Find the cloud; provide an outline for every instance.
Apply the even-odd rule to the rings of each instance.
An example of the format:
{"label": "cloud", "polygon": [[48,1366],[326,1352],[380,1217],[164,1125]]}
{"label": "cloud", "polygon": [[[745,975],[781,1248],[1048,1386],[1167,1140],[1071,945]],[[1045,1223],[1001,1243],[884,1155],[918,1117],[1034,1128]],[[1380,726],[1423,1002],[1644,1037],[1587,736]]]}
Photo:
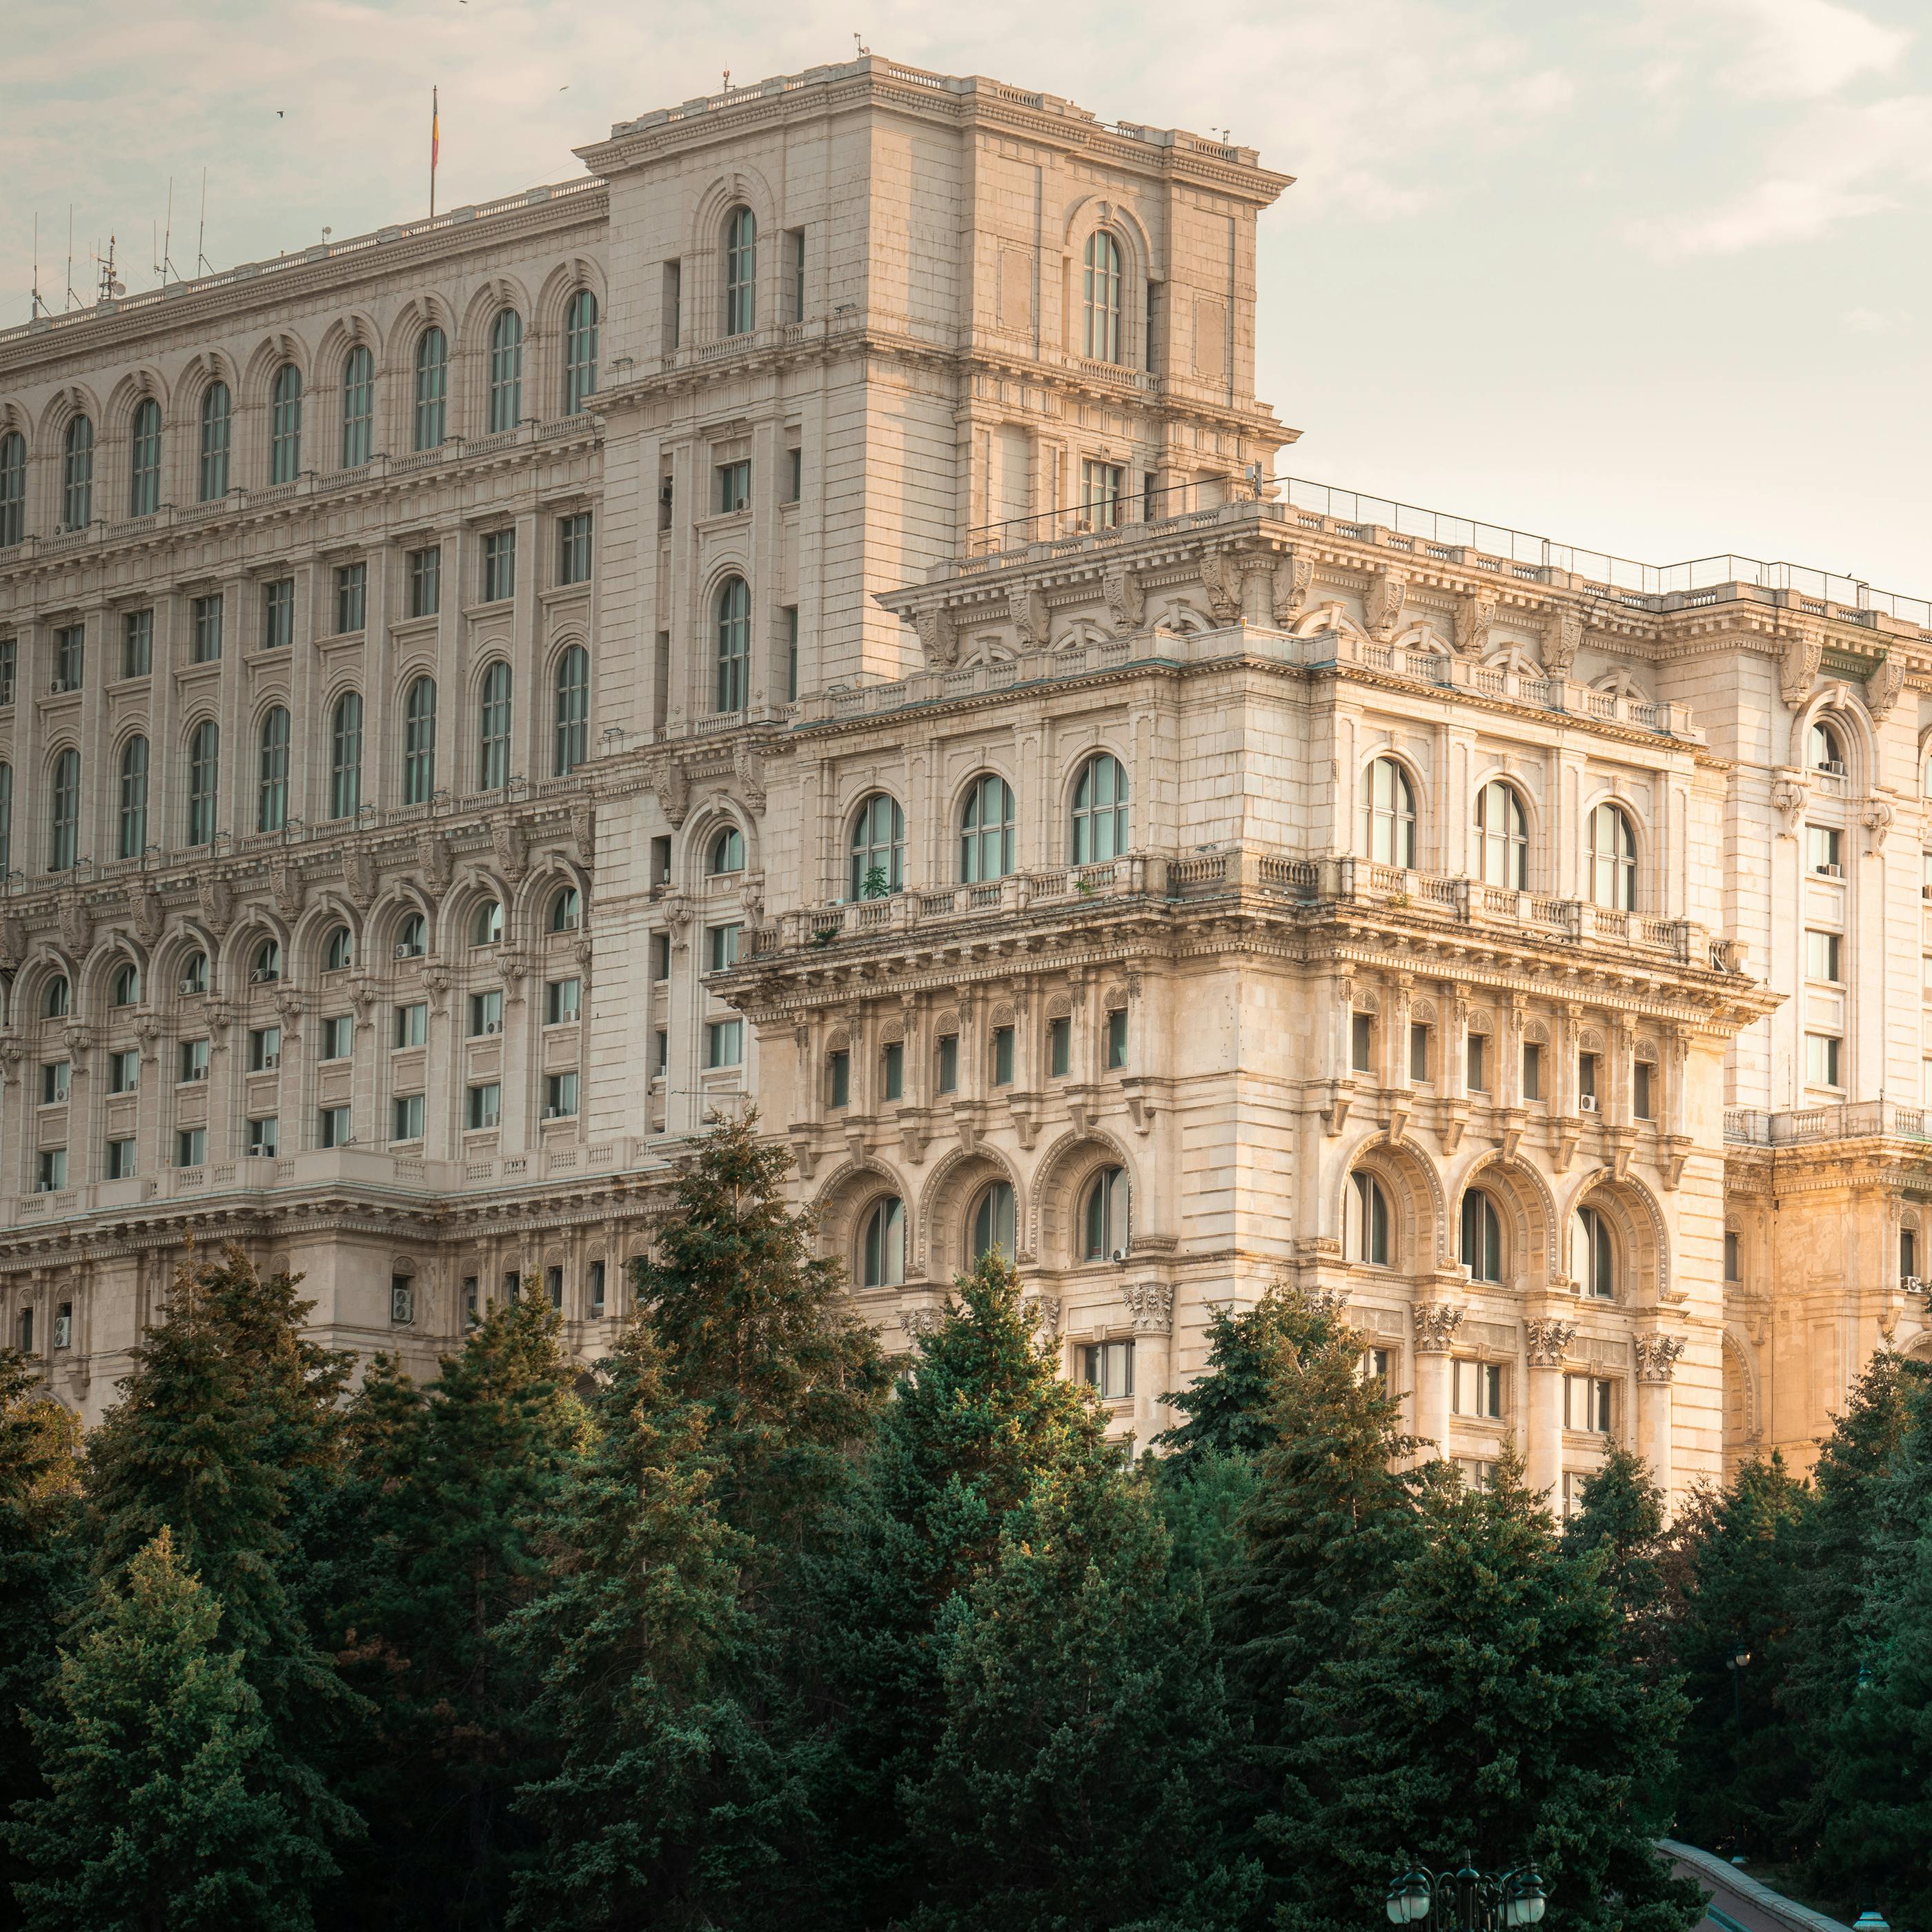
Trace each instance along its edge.
{"label": "cloud", "polygon": [[1888,72],[1900,58],[1912,38],[1907,32],[1883,26],[1835,0],[1692,0],[1688,11],[1707,14],[1720,36],[1732,43],[1732,52],[1716,68],[1718,82],[1748,98],[1822,99],[1864,75]]}

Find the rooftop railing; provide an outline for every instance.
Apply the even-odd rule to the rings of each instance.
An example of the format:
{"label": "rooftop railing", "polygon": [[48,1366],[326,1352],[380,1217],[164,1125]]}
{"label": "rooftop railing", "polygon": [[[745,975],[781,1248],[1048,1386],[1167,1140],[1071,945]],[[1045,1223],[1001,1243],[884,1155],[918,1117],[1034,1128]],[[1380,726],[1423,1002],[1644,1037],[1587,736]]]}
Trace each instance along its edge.
{"label": "rooftop railing", "polygon": [[1932,1109],[1880,1100],[1787,1110],[1732,1108],[1724,1110],[1724,1138],[1729,1144],[1774,1147],[1832,1142],[1846,1138],[1884,1137],[1932,1142]]}

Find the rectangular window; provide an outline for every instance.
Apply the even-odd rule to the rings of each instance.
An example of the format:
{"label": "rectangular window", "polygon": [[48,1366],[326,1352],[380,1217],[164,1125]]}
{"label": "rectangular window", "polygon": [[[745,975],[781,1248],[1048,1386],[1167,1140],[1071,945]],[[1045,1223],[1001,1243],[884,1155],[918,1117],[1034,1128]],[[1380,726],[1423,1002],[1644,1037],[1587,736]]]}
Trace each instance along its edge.
{"label": "rectangular window", "polygon": [[320,1110],[318,1124],[318,1144],[324,1150],[338,1148],[347,1145],[352,1138],[350,1108],[345,1105],[324,1108]]}
{"label": "rectangular window", "polygon": [[295,583],[292,578],[285,578],[265,582],[262,586],[262,648],[266,650],[291,647],[294,635]]}
{"label": "rectangular window", "polygon": [[1133,1394],[1133,1342],[1130,1340],[1085,1345],[1082,1349],[1082,1379],[1105,1400],[1125,1400]]}
{"label": "rectangular window", "polygon": [[1593,1053],[1580,1054],[1578,1069],[1579,1094],[1582,1109],[1585,1113],[1599,1111],[1598,1072],[1599,1056]]}
{"label": "rectangular window", "polygon": [[1841,935],[1836,932],[1810,929],[1806,934],[1807,975],[1810,979],[1834,983],[1841,982]]}
{"label": "rectangular window", "polygon": [[400,1142],[422,1140],[424,1133],[425,1095],[419,1094],[394,1096],[392,1103],[392,1138]]}
{"label": "rectangular window", "polygon": [[468,1130],[474,1131],[496,1128],[500,1122],[500,1084],[496,1082],[472,1085],[467,1088],[466,1122]]}
{"label": "rectangular window", "polygon": [[326,1017],[322,1022],[320,1058],[326,1060],[350,1058],[352,1055],[355,1021],[352,1014]]}
{"label": "rectangular window", "polygon": [[1062,1016],[1048,1022],[1048,1058],[1051,1077],[1066,1077],[1070,1072],[1071,1018]]}
{"label": "rectangular window", "polygon": [[440,546],[430,546],[408,553],[407,615],[412,619],[436,616],[440,614]]}
{"label": "rectangular window", "polygon": [[15,701],[15,688],[17,657],[16,640],[10,637],[0,640],[0,706],[12,706]]}
{"label": "rectangular window", "polygon": [[1818,1034],[1806,1034],[1807,1078],[1808,1084],[1836,1088],[1841,1085],[1840,1049],[1842,1042],[1838,1036]]}
{"label": "rectangular window", "polygon": [[937,1042],[937,1064],[936,1090],[940,1094],[951,1094],[958,1091],[958,1040],[956,1034],[940,1036]]}
{"label": "rectangular window", "polygon": [[850,1052],[841,1050],[830,1054],[828,1062],[828,1106],[836,1108],[848,1106],[850,1099]]}
{"label": "rectangular window", "polygon": [[742,512],[748,508],[751,484],[751,463],[747,459],[716,465],[715,508],[719,514]]}
{"label": "rectangular window", "polygon": [[731,1019],[709,1022],[706,1028],[706,1066],[712,1070],[740,1066],[742,1061],[742,1024],[741,1020]]}
{"label": "rectangular window", "polygon": [[1425,1023],[1412,1023],[1409,1030],[1409,1077],[1412,1082],[1426,1082],[1430,1079],[1430,1028]]}
{"label": "rectangular window", "polygon": [[470,1276],[463,1278],[461,1291],[463,1310],[466,1324],[475,1326],[480,1318],[480,1283],[478,1276]]}
{"label": "rectangular window", "polygon": [[1111,1009],[1107,1016],[1107,1064],[1109,1070],[1120,1070],[1126,1067],[1128,1052],[1128,1014],[1126,1009]]}
{"label": "rectangular window", "polygon": [[668,1030],[658,1028],[654,1034],[654,1076],[661,1078],[668,1075]]}
{"label": "rectangular window", "polygon": [[1834,877],[1842,875],[1841,855],[1842,835],[1838,829],[1817,826],[1807,826],[1808,863],[1813,873]]}
{"label": "rectangular window", "polygon": [[1088,524],[1096,530],[1112,529],[1120,524],[1126,473],[1123,466],[1089,460],[1083,462],[1083,516]]}
{"label": "rectangular window", "polygon": [[110,1139],[106,1144],[105,1178],[110,1180],[131,1178],[136,1172],[136,1142],[131,1136]]}
{"label": "rectangular window", "polygon": [[62,1148],[48,1148],[40,1150],[38,1166],[38,1188],[41,1192],[62,1190],[68,1185],[67,1149]]}
{"label": "rectangular window", "polygon": [[786,694],[788,701],[795,701],[798,697],[799,682],[800,611],[797,605],[781,607],[786,638]]}
{"label": "rectangular window", "polygon": [[335,572],[336,604],[335,629],[338,635],[359,632],[366,628],[367,565],[362,561],[339,567]]}
{"label": "rectangular window", "polygon": [[794,322],[805,320],[806,239],[804,229],[788,231],[785,238],[785,263],[788,285],[787,319]]}
{"label": "rectangular window", "polygon": [[1489,1089],[1486,1048],[1487,1040],[1486,1036],[1472,1034],[1467,1036],[1468,1086],[1472,1093],[1486,1093]]}
{"label": "rectangular window", "polygon": [[672,841],[668,835],[652,838],[651,846],[650,881],[653,888],[668,886],[671,879],[672,855]]}
{"label": "rectangular window", "polygon": [[1910,1228],[1904,1228],[1900,1230],[1899,1238],[1899,1271],[1901,1281],[1916,1281],[1918,1278],[1916,1258],[1916,1231]]}
{"label": "rectangular window", "polygon": [[1352,1016],[1352,1069],[1355,1072],[1366,1073],[1372,1071],[1373,1018],[1370,1014],[1356,1012]]}
{"label": "rectangular window", "polygon": [[576,1071],[567,1071],[546,1076],[544,1093],[544,1118],[562,1118],[575,1116],[578,1110],[579,1075]]}
{"label": "rectangular window", "polygon": [[902,1099],[904,1049],[902,1042],[888,1042],[883,1050],[881,1071],[882,1097],[887,1101],[897,1101]]}
{"label": "rectangular window", "polygon": [[561,586],[588,583],[591,574],[592,514],[587,511],[560,518],[558,521],[559,545],[558,583]]}
{"label": "rectangular window", "polygon": [[554,1026],[577,1022],[580,1015],[580,980],[574,977],[548,982],[546,988],[544,1024]]}
{"label": "rectangular window", "polygon": [[1609,1436],[1612,1432],[1612,1382],[1606,1378],[1566,1374],[1564,1378],[1564,1425],[1566,1429]]}
{"label": "rectangular window", "polygon": [[210,1043],[206,1037],[182,1040],[178,1047],[178,1080],[182,1082],[205,1082],[208,1073]]}
{"label": "rectangular window", "polygon": [[664,266],[662,328],[664,345],[666,350],[675,350],[680,345],[681,331],[681,260],[668,260]]}
{"label": "rectangular window", "polygon": [[1740,1264],[1740,1236],[1734,1231],[1726,1231],[1724,1239],[1724,1280],[1729,1283],[1741,1281]]}
{"label": "rectangular window", "polygon": [[154,611],[150,608],[123,614],[123,676],[130,678],[148,676],[152,672]]}
{"label": "rectangular window", "polygon": [[1502,1414],[1502,1365],[1456,1359],[1452,1364],[1452,1409],[1455,1414],[1484,1418],[1500,1418]]}
{"label": "rectangular window", "polygon": [[715,926],[707,928],[708,970],[715,972],[728,970],[738,963],[742,932],[741,924],[734,923]]}
{"label": "rectangular window", "polygon": [[1387,1348],[1372,1348],[1364,1350],[1359,1359],[1358,1372],[1360,1380],[1365,1384],[1374,1383],[1386,1392],[1388,1388],[1390,1371],[1390,1352]]}
{"label": "rectangular window", "polygon": [[671,936],[667,932],[659,932],[652,935],[652,977],[654,983],[662,983],[668,981],[670,976],[672,946]]}
{"label": "rectangular window", "polygon": [[426,1044],[428,1007],[426,1002],[416,1002],[394,1006],[392,1042],[394,1048],[400,1048],[420,1046]]}
{"label": "rectangular window", "polygon": [[996,1086],[1011,1084],[1014,1078],[1014,1029],[1009,1025],[994,1028],[992,1034],[992,1083]]}
{"label": "rectangular window", "polygon": [[251,1029],[249,1036],[249,1068],[251,1072],[272,1071],[280,1067],[281,1052],[281,1031],[279,1026]]}
{"label": "rectangular window", "polygon": [[58,688],[64,691],[80,690],[85,678],[85,626],[77,624],[59,628],[54,634],[54,680]]}
{"label": "rectangular window", "polygon": [[178,1130],[176,1166],[180,1168],[196,1168],[204,1165],[206,1159],[206,1130],[200,1126]]}
{"label": "rectangular window", "polygon": [[1455,1460],[1456,1467],[1466,1486],[1473,1490],[1484,1490],[1491,1486],[1495,1480],[1497,1466],[1493,1461],[1459,1457]]}
{"label": "rectangular window", "polygon": [[545,1270],[545,1280],[546,1295],[548,1305],[554,1311],[560,1311],[562,1305],[563,1271],[560,1265],[553,1264]]}
{"label": "rectangular window", "polygon": [[1541,1076],[1542,1066],[1542,1048],[1539,1043],[1526,1042],[1523,1049],[1522,1066],[1522,1093],[1525,1101],[1540,1101],[1543,1098]]}
{"label": "rectangular window", "polygon": [[1654,1067],[1652,1063],[1639,1060],[1634,1066],[1633,1108],[1636,1118],[1647,1120],[1654,1118]]}
{"label": "rectangular window", "polygon": [[251,1118],[248,1123],[248,1151],[250,1156],[258,1158],[274,1158],[278,1153],[278,1117]]}
{"label": "rectangular window", "polygon": [[129,1048],[114,1052],[109,1055],[109,1091],[111,1095],[136,1092],[139,1080],[140,1056],[139,1048]]}
{"label": "rectangular window", "polygon": [[606,1307],[606,1264],[602,1260],[596,1260],[590,1264],[588,1288],[589,1313],[593,1319],[604,1317]]}
{"label": "rectangular window", "polygon": [[801,446],[793,446],[784,452],[782,502],[795,504],[800,501],[802,494],[802,452]]}
{"label": "rectangular window", "polygon": [[67,1102],[70,1095],[71,1063],[65,1059],[44,1064],[41,1069],[42,1076],[40,1102],[43,1106]]}
{"label": "rectangular window", "polygon": [[500,988],[470,994],[468,1004],[468,1033],[471,1038],[501,1034],[502,1024],[503,995]]}
{"label": "rectangular window", "polygon": [[190,606],[191,662],[197,664],[218,661],[223,654],[223,597],[220,592],[193,598]]}
{"label": "rectangular window", "polygon": [[506,1272],[504,1278],[505,1299],[512,1306],[516,1305],[520,1300],[522,1281],[520,1271],[513,1270]]}
{"label": "rectangular window", "polygon": [[488,603],[506,600],[514,596],[515,586],[515,532],[514,529],[486,532],[482,538],[482,602]]}

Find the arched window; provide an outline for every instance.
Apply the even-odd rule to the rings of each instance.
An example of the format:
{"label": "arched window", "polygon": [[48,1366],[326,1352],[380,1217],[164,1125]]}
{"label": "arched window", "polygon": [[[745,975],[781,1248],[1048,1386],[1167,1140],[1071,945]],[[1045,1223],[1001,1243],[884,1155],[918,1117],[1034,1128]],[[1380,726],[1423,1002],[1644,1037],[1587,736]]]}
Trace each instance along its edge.
{"label": "arched window", "polygon": [[511,738],[512,670],[508,662],[499,658],[487,668],[479,690],[478,787],[484,790],[500,788],[507,784],[509,776]]}
{"label": "arched window", "polygon": [[1812,770],[1842,776],[1846,770],[1843,744],[1836,727],[1821,719],[1814,722],[1809,731],[1809,760]]}
{"label": "arched window", "polygon": [[1010,1263],[1015,1253],[1016,1197],[1011,1184],[1001,1180],[991,1184],[980,1193],[969,1220],[968,1264],[974,1266],[995,1250]]}
{"label": "arched window", "polygon": [[286,824],[290,728],[290,714],[284,706],[273,706],[263,718],[259,742],[257,830],[271,832],[283,830]]}
{"label": "arched window", "polygon": [[271,484],[276,484],[294,482],[300,476],[303,383],[300,369],[292,362],[280,368],[272,383],[270,453]]}
{"label": "arched window", "polygon": [[1083,1210],[1083,1258],[1090,1261],[1106,1259],[1118,1252],[1124,1252],[1128,1244],[1130,1197],[1128,1180],[1124,1168],[1109,1166],[1095,1175],[1086,1190]]}
{"label": "arched window", "polygon": [[1461,1258],[1474,1281],[1492,1283],[1500,1282],[1503,1278],[1504,1253],[1501,1216],[1492,1197],[1480,1190],[1471,1188],[1463,1196],[1461,1213]]}
{"label": "arched window", "polygon": [[413,447],[417,452],[426,451],[442,446],[446,436],[448,379],[448,344],[442,329],[433,326],[424,330],[418,340],[416,353]]}
{"label": "arched window", "polygon": [[353,941],[351,931],[346,926],[338,926],[330,930],[325,944],[322,970],[330,972],[346,970],[353,964]]}
{"label": "arched window", "polygon": [[1104,231],[1097,231],[1088,238],[1084,256],[1085,353],[1088,358],[1113,364],[1121,362],[1122,259],[1117,239]]}
{"label": "arched window", "polygon": [[524,332],[520,314],[512,308],[500,310],[491,326],[489,343],[488,429],[492,434],[516,428],[521,418],[521,389]]}
{"label": "arched window", "polygon": [[1080,771],[1075,789],[1071,832],[1071,862],[1077,865],[1110,860],[1126,850],[1129,842],[1128,794],[1126,772],[1118,758],[1102,753],[1088,759]]}
{"label": "arched window", "polygon": [[362,753],[363,702],[357,692],[345,692],[338,699],[331,715],[330,818],[338,820],[353,817],[361,808],[360,784]]}
{"label": "arched window", "polygon": [[406,805],[429,802],[436,788],[436,692],[434,680],[422,676],[411,682],[406,697],[404,727],[404,801]]}
{"label": "arched window", "polygon": [[1527,823],[1522,800],[1513,786],[1498,779],[1484,784],[1478,794],[1476,823],[1480,878],[1484,884],[1521,891],[1527,889]]}
{"label": "arched window", "polygon": [[745,846],[742,831],[735,826],[728,826],[717,833],[710,845],[706,864],[707,874],[712,876],[741,872],[745,867]]}
{"label": "arched window", "polygon": [[902,1286],[904,1281],[904,1208],[898,1197],[890,1197],[876,1202],[865,1220],[861,1244],[860,1283],[865,1288]]}
{"label": "arched window", "polygon": [[116,853],[122,860],[140,857],[147,844],[149,746],[146,736],[137,735],[128,740],[120,758],[118,782],[118,804]]}
{"label": "arched window", "polygon": [[160,498],[161,444],[161,412],[158,400],[148,397],[136,406],[131,424],[129,515],[137,518],[152,514],[159,509]]}
{"label": "arched window", "polygon": [[1414,789],[1406,770],[1395,758],[1376,758],[1364,770],[1361,785],[1361,840],[1364,855],[1374,862],[1412,868],[1416,863],[1417,823]]}
{"label": "arched window", "polygon": [[16,430],[0,435],[0,548],[13,547],[23,542],[26,476],[26,447],[24,437]]}
{"label": "arched window", "polygon": [[216,828],[219,746],[219,729],[214,720],[204,720],[195,728],[190,740],[188,781],[188,843],[191,848],[212,844]]}
{"label": "arched window", "polygon": [[111,1007],[123,1008],[138,1004],[141,998],[140,976],[138,968],[131,962],[126,962],[117,968],[110,982],[110,1003]]}
{"label": "arched window", "polygon": [[596,296],[589,289],[581,289],[572,296],[565,316],[563,412],[566,416],[578,413],[598,387],[598,310]]}
{"label": "arched window", "polygon": [[1391,1245],[1391,1217],[1387,1192],[1375,1174],[1360,1170],[1352,1176],[1345,1250],[1348,1258],[1377,1266],[1390,1265]]}
{"label": "arched window", "polygon": [[372,352],[367,345],[358,344],[350,350],[344,361],[342,380],[341,466],[345,470],[358,467],[370,461],[373,454],[374,398],[374,364]]}
{"label": "arched window", "polygon": [[77,415],[67,426],[63,448],[62,529],[70,532],[82,529],[91,521],[94,445],[94,427],[89,417]]}
{"label": "arched window", "polygon": [[1586,1205],[1579,1208],[1574,1217],[1572,1240],[1572,1273],[1586,1297],[1613,1300],[1616,1292],[1616,1255],[1611,1227],[1607,1217],[1595,1208]]}
{"label": "arched window", "polygon": [[471,922],[470,944],[476,947],[501,944],[503,934],[503,914],[501,902],[494,898],[484,900],[478,905]]}
{"label": "arched window", "polygon": [[854,820],[850,841],[848,896],[854,901],[898,892],[902,887],[905,830],[904,814],[897,801],[886,793],[874,793],[861,803]]}
{"label": "arched window", "polygon": [[394,950],[398,958],[418,958],[424,954],[426,945],[426,921],[424,915],[418,912],[407,914],[399,925]]}
{"label": "arched window", "polygon": [[263,940],[256,948],[250,972],[251,982],[257,984],[278,983],[281,977],[281,949],[278,940],[271,938]]}
{"label": "arched window", "polygon": [[58,752],[52,766],[50,800],[49,871],[58,872],[71,869],[76,862],[80,770],[79,752],[71,747]]}
{"label": "arched window", "polygon": [[1636,845],[1632,824],[1621,807],[1604,802],[1592,810],[1589,822],[1590,893],[1594,904],[1612,908],[1634,911],[1636,902]]}
{"label": "arched window", "polygon": [[202,394],[200,410],[197,500],[204,502],[213,501],[227,494],[230,486],[232,420],[232,395],[226,382],[218,380],[210,383]]}
{"label": "arched window", "polygon": [[42,1001],[42,1016],[48,1018],[64,1018],[70,1016],[71,1003],[70,982],[64,975],[56,974],[48,982]]}
{"label": "arched window", "polygon": [[1004,878],[1013,870],[1016,808],[1013,791],[1002,777],[987,773],[975,781],[966,795],[961,819],[961,882],[968,884],[989,881]]}
{"label": "arched window", "polygon": [[208,985],[208,962],[206,952],[197,949],[190,952],[183,962],[180,987],[182,994],[189,996],[206,994]]}
{"label": "arched window", "polygon": [[554,770],[556,776],[568,776],[587,759],[589,659],[587,652],[582,646],[572,645],[560,656],[554,676]]}
{"label": "arched window", "polygon": [[554,934],[578,930],[580,924],[580,897],[578,888],[566,885],[552,897],[548,928]]}
{"label": "arched window", "polygon": [[744,710],[748,701],[750,628],[748,586],[742,576],[732,575],[721,586],[716,600],[717,661],[715,710],[722,714]]}
{"label": "arched window", "polygon": [[748,207],[740,206],[732,209],[725,219],[724,334],[730,337],[748,333],[754,328],[757,230],[756,218]]}
{"label": "arched window", "polygon": [[10,859],[11,819],[13,796],[13,771],[10,762],[0,763],[0,881],[4,881],[11,872]]}

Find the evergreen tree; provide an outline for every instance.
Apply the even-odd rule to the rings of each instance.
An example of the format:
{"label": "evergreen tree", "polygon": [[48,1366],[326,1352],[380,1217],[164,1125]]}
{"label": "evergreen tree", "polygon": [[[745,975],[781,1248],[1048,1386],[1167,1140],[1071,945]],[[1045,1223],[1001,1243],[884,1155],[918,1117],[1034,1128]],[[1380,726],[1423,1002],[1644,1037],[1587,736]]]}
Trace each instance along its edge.
{"label": "evergreen tree", "polygon": [[222,1606],[178,1558],[166,1529],[98,1588],[98,1611],[73,1648],[62,1657],[52,1711],[32,1720],[49,1795],[22,1803],[4,1834],[24,1874],[14,1886],[31,1932],[300,1932],[311,1924],[309,1894],[333,1870],[328,1843],[288,1803],[280,1752],[239,1652],[217,1647]]}
{"label": "evergreen tree", "polygon": [[1578,1555],[1600,1551],[1603,1558],[1602,1578],[1622,1619],[1627,1651],[1634,1659],[1656,1661],[1664,1639],[1660,1623],[1666,1589],[1664,1559],[1664,1498],[1641,1458],[1621,1444],[1612,1444],[1600,1467],[1586,1478],[1578,1509],[1563,1528],[1562,1543],[1567,1554]]}
{"label": "evergreen tree", "polygon": [[1282,1808],[1260,1826],[1275,1846],[1287,1895],[1279,1921],[1287,1932],[1371,1920],[1394,1873],[1418,1864],[1439,1868],[1468,1853],[1479,1869],[1498,1870],[1534,1858],[1551,1887],[1552,1926],[1682,1932],[1702,1916],[1701,1891],[1666,1874],[1634,1800],[1662,1778],[1683,1704],[1670,1690],[1647,1684],[1622,1650],[1618,1613],[1603,1578],[1604,1552],[1565,1556],[1547,1515],[1508,1460],[1484,1490],[1437,1486],[1424,1496],[1417,1534],[1385,1591],[1294,1694],[1300,1709]]}
{"label": "evergreen tree", "polygon": [[1291,1370],[1328,1346],[1340,1328],[1332,1314],[1294,1287],[1277,1285],[1249,1309],[1235,1313],[1224,1307],[1212,1310],[1208,1328],[1208,1357],[1204,1371],[1190,1386],[1166,1398],[1186,1419],[1156,1439],[1168,1452],[1162,1471],[1171,1479],[1192,1474],[1194,1460],[1204,1455],[1257,1455],[1276,1438],[1277,1428],[1274,1412],[1282,1384]]}

